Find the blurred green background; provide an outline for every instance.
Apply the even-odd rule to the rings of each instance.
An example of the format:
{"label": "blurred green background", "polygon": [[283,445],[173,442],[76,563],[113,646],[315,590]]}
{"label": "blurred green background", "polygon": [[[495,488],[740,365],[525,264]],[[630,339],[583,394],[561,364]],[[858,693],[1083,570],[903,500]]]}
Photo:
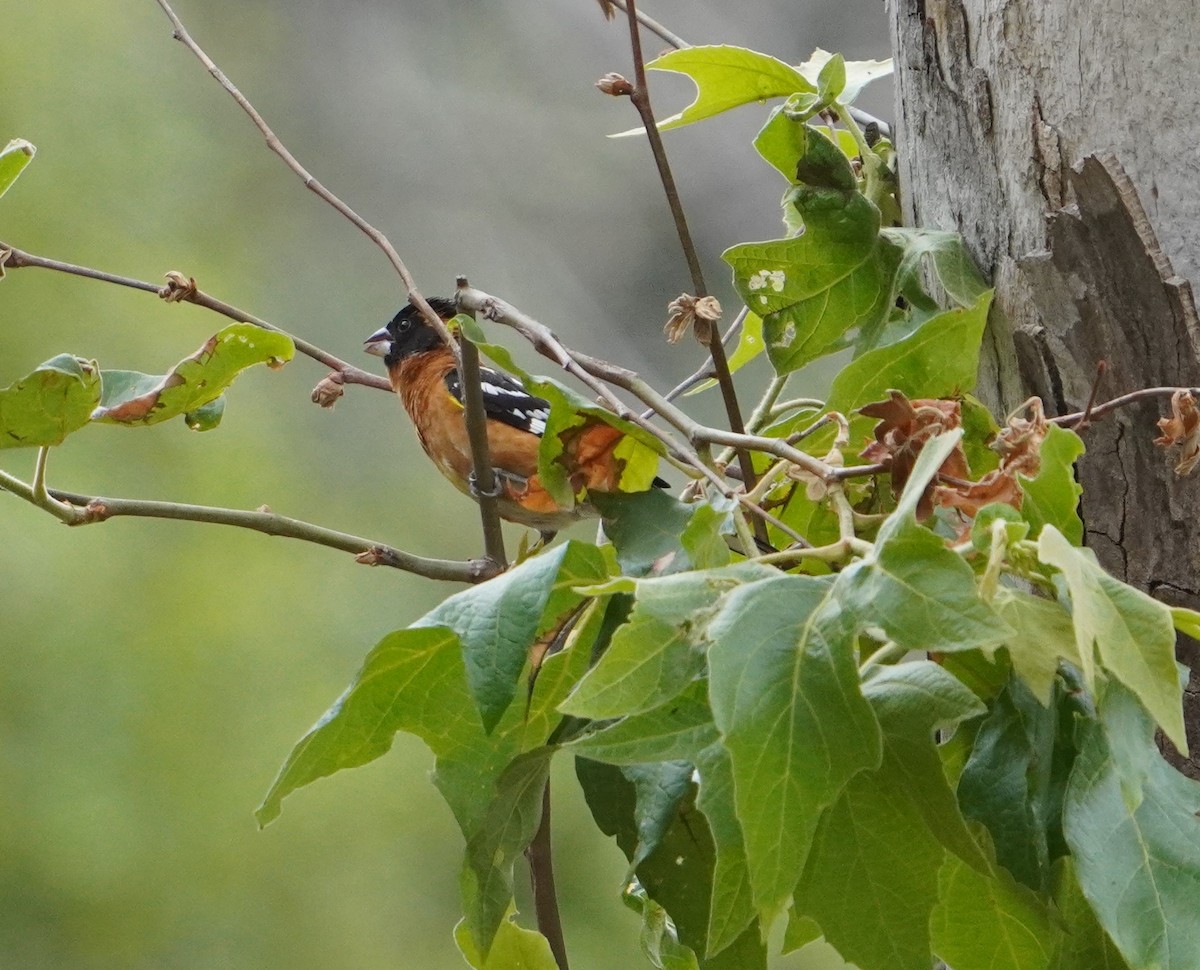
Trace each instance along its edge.
{"label": "blurred green background", "polygon": [[[292,744],[340,692],[366,651],[384,634],[417,618],[450,588],[309,545],[224,528],[126,519],[71,531],[18,499],[0,496],[0,968],[452,968],[464,965],[452,947],[461,838],[426,776],[432,761],[420,742],[401,736],[389,757],[295,795],[278,823],[259,833],[251,814]],[[591,83],[608,70],[630,73],[625,24],[606,24],[593,0],[423,3],[405,0],[178,0],[177,13],[310,170],[391,237],[427,295],[449,291],[458,271],[554,326],[570,343],[630,365],[668,387],[698,364],[697,346],[661,342],[664,304],[690,286],[644,140],[604,138],[637,122],[628,103],[599,95]],[[38,158],[0,204],[0,239],[32,252],[157,282],[168,269],[195,276],[202,288],[366,367],[360,342],[404,300],[399,281],[373,246],[287,172],[240,111],[178,42],[154,0],[46,0],[0,5],[0,141],[23,136],[38,145]],[[426,464],[394,398],[360,388],[328,412],[307,401],[323,370],[301,357],[279,373],[256,369],[233,386],[222,428],[196,435],[177,421],[147,430],[88,427],[51,456],[50,484],[75,491],[277,510],[425,554],[464,559],[480,551],[475,510]],[[195,306],[169,306],[143,293],[25,268],[0,281],[0,387],[61,351],[99,359],[102,366],[162,372],[225,323]],[[719,253],[733,243],[778,235],[779,180],[748,144],[765,112],[751,106],[710,124],[670,134],[667,143],[715,293],[737,309]],[[729,3],[658,0],[647,11],[693,42],[745,44],[797,63],[818,45],[863,58],[886,55],[886,23],[877,0]],[[639,967],[635,919],[617,900],[624,859],[593,825],[561,764],[555,837],[568,941],[579,970]],[[661,117],[691,100],[687,81],[657,74],[652,92]],[[34,454],[6,450],[0,468],[29,479]],[[780,966],[841,966],[808,949]],[[886,90],[864,105],[888,117]]]}

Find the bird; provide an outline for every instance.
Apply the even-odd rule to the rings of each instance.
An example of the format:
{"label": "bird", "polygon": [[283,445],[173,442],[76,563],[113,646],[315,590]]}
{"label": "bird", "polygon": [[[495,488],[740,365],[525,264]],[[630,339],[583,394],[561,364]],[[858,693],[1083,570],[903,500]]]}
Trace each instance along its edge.
{"label": "bird", "polygon": [[[591,417],[564,433],[564,450],[560,458],[578,499],[570,509],[560,505],[542,485],[538,472],[539,447],[550,416],[550,402],[529,392],[517,377],[482,365],[480,371],[490,460],[494,468],[498,492],[496,509],[502,518],[540,531],[544,542],[571,523],[599,513],[586,497],[592,492],[619,492],[625,462],[613,453],[625,433],[598,418]],[[389,323],[366,339],[364,351],[383,358],[391,384],[412,421],[422,448],[440,472],[460,491],[478,500],[473,477],[474,466],[466,423],[462,382],[453,351],[412,304],[404,306]],[[426,300],[440,319],[449,320],[457,313],[454,300],[435,296]],[[667,487],[667,482],[655,477],[654,487]]]}

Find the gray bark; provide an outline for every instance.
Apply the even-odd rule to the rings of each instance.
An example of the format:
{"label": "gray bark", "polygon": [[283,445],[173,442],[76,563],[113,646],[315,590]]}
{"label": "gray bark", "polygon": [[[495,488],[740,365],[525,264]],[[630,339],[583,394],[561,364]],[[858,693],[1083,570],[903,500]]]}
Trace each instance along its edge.
{"label": "gray bark", "polygon": [[[890,0],[895,58],[899,158],[906,219],[916,225],[958,230],[997,289],[982,368],[981,395],[1005,412],[1036,392],[1051,414],[1079,410],[1086,404],[1101,359],[1109,366],[1100,388],[1101,400],[1145,386],[1200,385],[1200,330],[1188,280],[1200,279],[1200,192],[1196,188],[1200,106],[1196,59],[1200,52],[1200,21],[1194,0],[1166,0],[1141,6],[1110,0]],[[1170,458],[1151,444],[1164,405],[1149,403],[1125,410],[1086,431],[1087,454],[1078,466],[1087,541],[1108,571],[1170,603],[1200,608],[1200,475],[1177,479]],[[1186,711],[1193,761],[1180,766],[1200,778],[1200,664],[1185,644],[1179,654],[1193,670]]]}

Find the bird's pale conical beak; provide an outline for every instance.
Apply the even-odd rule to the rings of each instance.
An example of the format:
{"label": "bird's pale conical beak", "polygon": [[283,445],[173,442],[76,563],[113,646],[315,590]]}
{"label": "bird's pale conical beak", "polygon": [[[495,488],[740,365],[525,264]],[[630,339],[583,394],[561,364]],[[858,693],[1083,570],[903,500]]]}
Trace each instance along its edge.
{"label": "bird's pale conical beak", "polygon": [[382,328],[370,336],[365,342],[364,349],[366,353],[381,357],[385,357],[391,349],[392,339],[386,328]]}

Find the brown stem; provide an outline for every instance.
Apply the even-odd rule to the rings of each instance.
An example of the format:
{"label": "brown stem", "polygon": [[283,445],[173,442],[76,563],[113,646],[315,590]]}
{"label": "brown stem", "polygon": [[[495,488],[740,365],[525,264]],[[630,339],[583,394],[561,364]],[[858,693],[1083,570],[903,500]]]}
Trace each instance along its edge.
{"label": "brown stem", "polygon": [[534,905],[538,930],[547,940],[559,970],[569,970],[565,942],[555,886],[552,859],[551,826],[551,804],[550,787],[548,779],[543,795],[541,820],[538,829],[526,850],[526,857],[529,865]]}
{"label": "brown stem", "polygon": [[[635,71],[635,83],[629,96],[640,116],[647,135],[692,281],[694,295],[699,298],[708,294],[699,260],[650,101],[635,0],[626,0],[625,5],[629,27],[631,48]],[[696,332],[710,353],[715,377],[721,389],[723,401],[731,430],[738,434],[745,434],[745,427],[719,331],[710,323],[697,321]],[[736,450],[744,482],[752,489],[756,481],[751,455],[744,447]],[[760,520],[756,520],[756,538],[766,542],[766,531]]]}
{"label": "brown stem", "polygon": [[457,561],[431,559],[414,555],[377,542],[277,514],[265,507],[250,511],[158,501],[99,497],[52,489],[44,490],[46,495],[57,507],[50,509],[34,487],[0,470],[0,490],[7,491],[54,514],[69,525],[87,525],[122,516],[191,521],[248,529],[269,535],[296,539],[355,554],[359,562],[386,565],[429,578],[469,583],[482,582],[500,571],[489,560]]}
{"label": "brown stem", "polygon": [[473,487],[479,506],[486,554],[502,570],[508,567],[497,501],[502,487],[498,483],[490,458],[485,409],[478,350],[471,341],[464,339],[461,344],[462,384],[466,416],[466,422],[474,469]]}
{"label": "brown stem", "polygon": [[0,263],[4,269],[27,268],[42,268],[152,293],[164,298],[170,296],[169,302],[187,302],[218,313],[236,321],[248,323],[269,331],[281,333],[289,337],[299,352],[339,373],[344,382],[391,391],[390,383],[386,379],[359,368],[308,342],[266,321],[206,293],[193,286],[159,285],[33,254],[0,242],[0,254],[8,254]]}
{"label": "brown stem", "polygon": [[186,46],[201,62],[208,72],[235,101],[249,117],[262,134],[269,149],[280,157],[288,168],[300,178],[306,187],[341,214],[368,237],[384,254],[402,280],[411,303],[419,309],[423,317],[451,348],[457,359],[459,350],[444,324],[417,289],[414,278],[386,236],[364,219],[306,170],[279,139],[257,110],[190,35],[185,26],[166,0],[156,0],[172,24],[174,37]]}

